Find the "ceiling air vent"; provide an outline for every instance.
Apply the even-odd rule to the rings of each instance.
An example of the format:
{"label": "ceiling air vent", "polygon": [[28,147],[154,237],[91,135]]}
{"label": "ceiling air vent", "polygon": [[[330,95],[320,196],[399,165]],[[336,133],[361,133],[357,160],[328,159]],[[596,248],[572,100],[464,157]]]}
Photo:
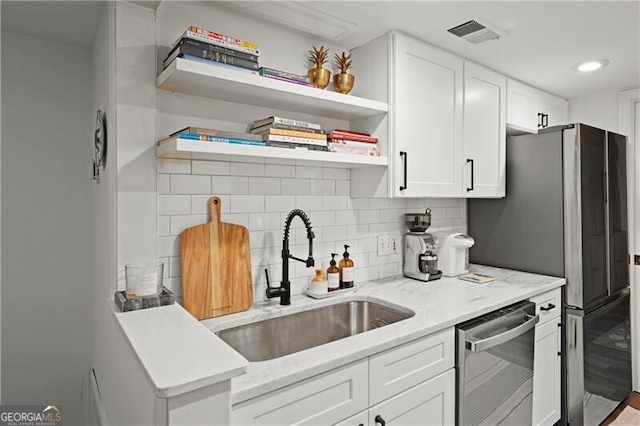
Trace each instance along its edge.
{"label": "ceiling air vent", "polygon": [[469,20],[469,21],[448,29],[447,31],[454,35],[474,44],[478,44],[482,42],[501,38],[499,34],[489,29],[484,25],[475,20]]}

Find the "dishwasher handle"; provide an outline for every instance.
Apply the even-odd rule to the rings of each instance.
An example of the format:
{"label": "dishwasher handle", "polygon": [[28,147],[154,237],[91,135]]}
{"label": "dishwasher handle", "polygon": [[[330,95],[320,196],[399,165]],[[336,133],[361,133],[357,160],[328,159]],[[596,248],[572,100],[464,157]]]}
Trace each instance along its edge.
{"label": "dishwasher handle", "polygon": [[471,350],[473,352],[480,352],[501,344],[525,333],[534,327],[539,321],[539,315],[531,315],[525,314],[527,320],[524,322],[500,334],[483,339],[476,339],[472,336],[466,339],[465,345],[467,349]]}

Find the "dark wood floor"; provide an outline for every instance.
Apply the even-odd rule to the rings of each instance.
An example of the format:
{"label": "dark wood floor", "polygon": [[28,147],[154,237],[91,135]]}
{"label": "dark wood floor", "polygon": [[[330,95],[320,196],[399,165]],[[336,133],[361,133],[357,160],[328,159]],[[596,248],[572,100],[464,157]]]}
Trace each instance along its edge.
{"label": "dark wood floor", "polygon": [[631,406],[636,409],[640,410],[640,393],[633,392],[624,402],[619,405],[616,409],[600,426],[607,426],[611,424],[623,410],[627,405]]}

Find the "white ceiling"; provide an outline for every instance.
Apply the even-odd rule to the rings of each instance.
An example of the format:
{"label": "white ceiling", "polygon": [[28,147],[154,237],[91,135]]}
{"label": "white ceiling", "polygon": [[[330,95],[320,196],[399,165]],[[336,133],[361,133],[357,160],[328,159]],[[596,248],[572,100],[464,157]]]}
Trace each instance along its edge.
{"label": "white ceiling", "polygon": [[[304,5],[327,15],[337,16],[355,24],[356,31],[334,43],[350,49],[392,29],[397,29],[547,91],[567,98],[571,98],[625,88],[640,86],[640,1],[540,1],[536,2],[510,1],[487,2],[483,1],[303,1]],[[91,46],[104,5],[104,1],[10,1],[2,0],[2,29],[82,46]],[[474,45],[450,35],[446,29],[474,17],[508,34],[498,40]],[[586,59],[607,59],[611,62],[607,67],[593,73],[579,74],[571,69],[575,64]],[[139,1],[135,3],[155,8],[160,1]]]}

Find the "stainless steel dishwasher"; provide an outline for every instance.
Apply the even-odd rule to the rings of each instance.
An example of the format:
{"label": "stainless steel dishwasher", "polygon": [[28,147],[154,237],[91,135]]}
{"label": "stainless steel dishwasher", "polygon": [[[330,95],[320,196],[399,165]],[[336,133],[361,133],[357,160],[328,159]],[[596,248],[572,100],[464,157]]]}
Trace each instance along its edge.
{"label": "stainless steel dishwasher", "polygon": [[530,425],[532,418],[533,365],[534,357],[534,329],[540,318],[535,313],[535,302],[524,301],[506,307],[456,326],[457,424],[466,426],[479,425]]}

